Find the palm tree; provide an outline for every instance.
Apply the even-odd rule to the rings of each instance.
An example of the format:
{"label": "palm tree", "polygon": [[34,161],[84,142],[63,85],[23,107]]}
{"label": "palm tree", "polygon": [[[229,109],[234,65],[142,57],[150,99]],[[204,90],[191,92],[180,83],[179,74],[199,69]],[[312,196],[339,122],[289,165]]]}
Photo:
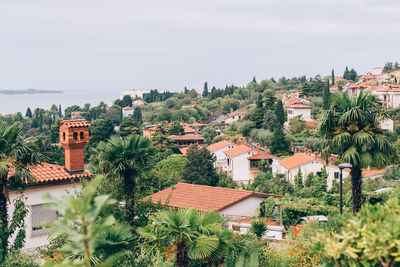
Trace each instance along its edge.
{"label": "palm tree", "polygon": [[7,203],[9,200],[8,186],[11,184],[17,185],[21,185],[27,182],[34,181],[34,177],[29,170],[29,167],[39,162],[43,157],[33,149],[35,145],[32,138],[23,138],[22,133],[22,126],[20,122],[16,122],[10,126],[0,123],[0,225],[0,262],[3,260],[7,253],[8,241],[10,231],[9,227],[7,207]]}
{"label": "palm tree", "polygon": [[361,196],[362,174],[362,168],[372,167],[383,168],[393,161],[395,157],[395,151],[388,139],[387,132],[381,129],[380,124],[386,117],[385,113],[374,96],[368,93],[361,92],[358,97],[354,98],[345,93],[332,94],[332,102],[330,108],[323,113],[319,123],[319,131],[327,140],[325,147],[322,152],[327,161],[330,154],[334,153],[339,155],[341,161],[349,163],[353,166],[351,170],[352,195],[353,199],[353,212],[357,212],[361,209],[362,201]]}
{"label": "palm tree", "polygon": [[261,239],[266,232],[268,231],[268,227],[267,226],[263,220],[253,220],[251,223],[250,232],[254,234],[257,237],[258,241],[259,246],[261,242]]}
{"label": "palm tree", "polygon": [[98,145],[91,157],[91,162],[99,172],[105,174],[110,178],[117,178],[122,179],[123,185],[123,190],[128,221],[133,227],[134,224],[135,191],[140,178],[143,173],[151,168],[153,161],[155,150],[151,143],[150,139],[136,135],[124,137],[113,136],[107,143],[102,142]]}
{"label": "palm tree", "polygon": [[190,259],[197,260],[207,260],[210,264],[221,262],[229,251],[232,238],[232,233],[227,230],[222,230],[222,221],[220,215],[216,212],[200,212],[193,208],[189,209],[172,209],[164,210],[152,216],[152,224],[146,227],[138,228],[139,234],[156,247],[164,251],[169,251],[174,253],[177,267],[185,267],[190,266]]}

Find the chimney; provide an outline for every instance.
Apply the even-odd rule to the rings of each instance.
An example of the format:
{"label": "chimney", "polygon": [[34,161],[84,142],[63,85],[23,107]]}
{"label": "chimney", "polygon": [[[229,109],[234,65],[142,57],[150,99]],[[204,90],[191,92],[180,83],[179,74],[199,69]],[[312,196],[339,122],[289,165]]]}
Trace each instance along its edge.
{"label": "chimney", "polygon": [[230,113],[234,112],[233,111],[233,108],[230,108]]}
{"label": "chimney", "polygon": [[84,173],[84,149],[89,141],[89,123],[84,119],[77,119],[75,120],[64,120],[60,123],[59,127],[60,131],[60,144],[64,147],[65,153],[65,169],[70,173]]}

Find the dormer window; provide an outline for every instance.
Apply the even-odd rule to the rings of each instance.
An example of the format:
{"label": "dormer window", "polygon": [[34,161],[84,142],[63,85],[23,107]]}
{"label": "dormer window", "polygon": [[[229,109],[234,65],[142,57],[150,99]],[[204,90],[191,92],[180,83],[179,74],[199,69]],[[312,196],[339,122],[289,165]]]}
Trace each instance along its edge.
{"label": "dormer window", "polygon": [[78,134],[79,133],[75,132],[73,134],[73,140],[78,140]]}
{"label": "dormer window", "polygon": [[84,138],[84,132],[80,132],[80,139],[83,140]]}

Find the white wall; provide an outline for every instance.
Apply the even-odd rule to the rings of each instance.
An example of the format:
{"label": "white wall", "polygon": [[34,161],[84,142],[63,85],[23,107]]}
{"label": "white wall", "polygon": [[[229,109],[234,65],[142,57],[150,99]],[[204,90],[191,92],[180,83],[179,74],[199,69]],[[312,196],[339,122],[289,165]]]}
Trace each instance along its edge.
{"label": "white wall", "polygon": [[[294,184],[295,177],[298,173],[299,169],[301,170],[303,177],[303,182],[305,182],[307,175],[311,173],[316,174],[321,171],[324,165],[323,163],[317,160],[302,165],[298,167],[293,168],[289,170],[278,164],[273,165],[273,175],[280,174],[284,174],[290,183]],[[327,181],[327,185],[328,189],[330,189],[334,180],[340,181],[334,176],[336,171],[338,176],[340,174],[340,170],[337,166],[331,165],[327,165],[326,169],[328,176]],[[349,173],[347,170],[343,170],[343,178],[349,177]]]}
{"label": "white wall", "polygon": [[220,210],[220,214],[225,215],[229,215],[234,216],[232,215],[243,216],[247,216],[251,217],[256,216],[259,208],[260,208],[260,203],[266,198],[258,197],[250,197],[233,205],[221,211]]}
{"label": "white wall", "polygon": [[[301,116],[303,121],[312,121],[311,112],[311,108],[289,108],[287,109],[287,113],[288,121],[289,121],[293,118],[299,116]],[[290,114],[291,113],[293,114]]]}
{"label": "white wall", "polygon": [[244,153],[236,156],[236,157],[231,158],[232,178],[235,182],[239,183],[244,182],[242,183],[247,184],[250,179],[249,164],[250,164],[248,159],[247,158],[255,153],[253,152],[247,152],[249,153]]}
{"label": "white wall", "polygon": [[126,110],[122,110],[123,116],[124,118],[129,116],[133,115],[134,110],[128,109]]}
{"label": "white wall", "polygon": [[[32,219],[31,206],[41,204],[48,203],[48,201],[41,198],[45,193],[49,193],[51,196],[59,198],[67,192],[74,194],[80,191],[81,187],[80,182],[72,184],[58,185],[26,189],[23,194],[26,199],[25,203],[27,206],[29,211],[25,219],[26,232],[26,236],[24,249],[31,249],[48,244],[48,240],[47,239],[48,235],[46,234],[32,236]],[[12,204],[19,195],[16,191],[10,192],[10,198]],[[11,217],[15,207],[11,204],[8,207],[8,212],[10,217]]]}

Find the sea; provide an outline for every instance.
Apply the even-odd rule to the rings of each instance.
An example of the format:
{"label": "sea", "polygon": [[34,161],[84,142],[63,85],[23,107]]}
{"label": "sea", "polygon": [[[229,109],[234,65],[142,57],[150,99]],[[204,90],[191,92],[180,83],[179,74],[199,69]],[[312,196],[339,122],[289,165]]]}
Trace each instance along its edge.
{"label": "sea", "polygon": [[12,113],[21,112],[24,116],[28,107],[30,107],[32,111],[37,108],[49,109],[54,104],[58,106],[61,104],[63,110],[69,106],[76,105],[83,106],[87,103],[91,104],[91,106],[96,106],[102,101],[110,106],[120,96],[120,92],[124,89],[90,90],[84,89],[80,90],[74,89],[62,89],[63,93],[48,93],[26,94],[18,94],[12,95],[0,94],[0,114],[4,115]]}

